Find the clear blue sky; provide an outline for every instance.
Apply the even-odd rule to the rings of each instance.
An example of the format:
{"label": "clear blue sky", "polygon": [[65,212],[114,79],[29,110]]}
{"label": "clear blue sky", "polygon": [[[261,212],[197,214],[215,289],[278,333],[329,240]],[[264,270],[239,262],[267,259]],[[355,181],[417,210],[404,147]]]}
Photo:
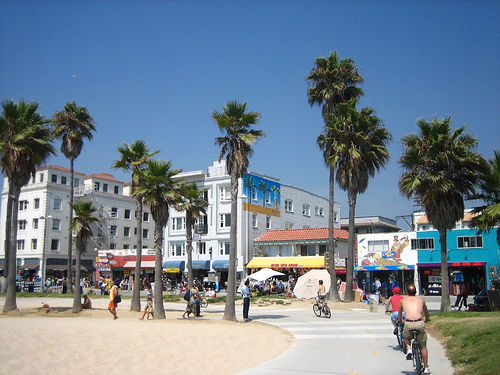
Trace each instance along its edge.
{"label": "clear blue sky", "polygon": [[[212,140],[220,134],[210,114],[232,99],[248,102],[248,109],[263,114],[259,126],[268,136],[258,143],[249,170],[280,178],[282,182],[328,196],[328,173],[315,139],[323,127],[319,108],[308,106],[306,76],[313,66],[315,58],[336,50],[342,58],[352,57],[365,81],[361,106],[372,106],[395,138],[390,145],[390,160],[385,170],[371,180],[367,192],[358,198],[357,215],[380,215],[389,217],[410,214],[413,208],[410,202],[400,195],[397,184],[401,171],[398,162],[402,152],[401,136],[417,130],[416,119],[451,116],[455,127],[466,124],[468,132],[479,138],[479,151],[488,159],[500,145],[500,41],[499,1],[132,1],[0,1],[0,99],[39,101],[42,114],[48,117],[72,100],[87,107],[96,122],[97,132],[93,141],[86,144],[74,167],[84,173],[109,172],[127,182],[127,174],[110,169],[120,144],[142,138],[154,149],[161,150],[160,158],[172,160],[174,166],[186,170],[205,169],[219,156]],[[342,217],[348,216],[346,193],[336,188],[336,200],[342,204]],[[69,162],[60,155],[48,162],[68,166]]]}

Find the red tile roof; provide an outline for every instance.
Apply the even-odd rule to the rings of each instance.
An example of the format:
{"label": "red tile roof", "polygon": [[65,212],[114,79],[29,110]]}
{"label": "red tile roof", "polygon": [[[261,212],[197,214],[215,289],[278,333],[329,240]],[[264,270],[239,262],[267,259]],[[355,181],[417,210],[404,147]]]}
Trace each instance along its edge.
{"label": "red tile roof", "polygon": [[[59,170],[70,173],[70,169],[63,167],[55,165],[47,165],[49,166],[45,166],[37,168],[37,170],[44,170],[50,168]],[[86,175],[84,174],[85,173],[79,172],[75,170],[74,172],[75,174]]]}
{"label": "red tile roof", "polygon": [[123,181],[120,181],[113,178],[114,176],[111,174],[102,172],[102,173],[93,174],[87,175],[85,177],[86,179],[91,178],[97,178],[106,180],[119,183],[123,183]]}
{"label": "red tile roof", "polygon": [[[255,242],[263,242],[286,241],[315,240],[321,240],[328,239],[328,228],[305,228],[301,229],[275,230],[266,231],[257,238],[256,237]],[[339,239],[348,240],[348,231],[339,229],[334,229],[334,238]]]}

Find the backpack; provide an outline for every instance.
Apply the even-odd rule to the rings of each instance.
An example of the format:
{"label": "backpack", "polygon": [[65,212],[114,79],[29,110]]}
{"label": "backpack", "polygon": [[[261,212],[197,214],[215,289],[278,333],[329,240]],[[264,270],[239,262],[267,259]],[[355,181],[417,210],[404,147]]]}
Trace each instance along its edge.
{"label": "backpack", "polygon": [[184,295],[184,300],[189,301],[190,299],[190,291],[188,290]]}

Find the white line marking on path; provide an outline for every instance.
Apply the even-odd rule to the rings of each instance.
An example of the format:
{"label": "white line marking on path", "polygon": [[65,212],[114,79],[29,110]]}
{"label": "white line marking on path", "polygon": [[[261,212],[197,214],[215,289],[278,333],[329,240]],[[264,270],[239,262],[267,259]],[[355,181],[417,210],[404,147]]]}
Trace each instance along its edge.
{"label": "white line marking on path", "polygon": [[324,331],[356,331],[365,330],[369,331],[374,330],[384,330],[390,332],[392,331],[393,327],[377,326],[372,326],[366,325],[368,326],[364,327],[356,326],[357,327],[349,326],[326,327],[306,327],[292,328],[288,329],[292,332],[307,331],[315,331],[319,330]]}
{"label": "white line marking on path", "polygon": [[392,334],[357,334],[354,333],[350,334],[338,334],[316,335],[294,335],[295,338],[300,340],[300,339],[304,340],[311,339],[371,339],[388,338],[392,338],[395,336],[391,333]]}
{"label": "white line marking on path", "polygon": [[282,326],[305,325],[305,324],[312,325],[322,325],[345,324],[359,325],[366,324],[384,324],[391,325],[390,319],[356,320],[337,320],[331,319],[333,320],[312,321],[296,322],[275,322],[275,324],[281,327]]}

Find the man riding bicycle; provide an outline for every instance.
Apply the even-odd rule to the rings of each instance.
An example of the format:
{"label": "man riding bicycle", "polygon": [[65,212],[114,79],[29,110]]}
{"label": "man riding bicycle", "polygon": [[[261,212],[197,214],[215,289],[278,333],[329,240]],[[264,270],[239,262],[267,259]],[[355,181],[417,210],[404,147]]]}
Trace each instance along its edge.
{"label": "man riding bicycle", "polygon": [[323,280],[319,280],[319,284],[317,290],[317,299],[316,297],[317,302],[323,305],[326,301],[326,289],[324,285],[323,284]]}
{"label": "man riding bicycle", "polygon": [[[391,321],[394,327],[394,332],[393,330],[394,335],[397,335],[398,329],[397,331],[398,319],[398,314],[400,303],[401,301],[404,297],[400,295],[400,288],[395,286],[392,290],[393,294],[389,299],[387,302],[385,310],[387,312],[391,312]],[[403,321],[405,318],[405,316],[403,312]],[[391,306],[391,308],[389,311],[389,306]]]}
{"label": "man riding bicycle", "polygon": [[406,316],[403,334],[404,341],[408,349],[406,359],[412,359],[411,338],[411,330],[418,330],[417,341],[421,348],[424,365],[424,374],[431,374],[428,365],[428,351],[426,346],[427,340],[427,335],[425,329],[425,322],[429,322],[429,313],[425,302],[422,298],[416,297],[416,289],[414,285],[410,284],[407,289],[408,293],[408,297],[400,301],[398,316],[398,322],[403,324],[403,312]]}

